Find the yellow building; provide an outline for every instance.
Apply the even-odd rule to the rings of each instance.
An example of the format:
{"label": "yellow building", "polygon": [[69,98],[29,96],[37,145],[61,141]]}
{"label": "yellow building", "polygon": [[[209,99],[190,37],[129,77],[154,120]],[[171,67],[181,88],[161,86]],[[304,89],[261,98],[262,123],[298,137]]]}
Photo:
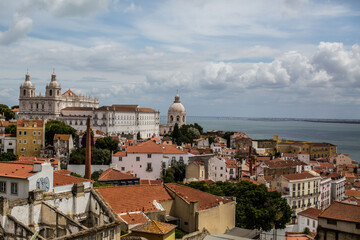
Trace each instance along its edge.
{"label": "yellow building", "polygon": [[22,156],[34,156],[39,157],[41,148],[45,143],[45,125],[44,121],[40,120],[17,120],[17,137],[16,135],[17,142],[17,155]]}
{"label": "yellow building", "polygon": [[274,135],[273,139],[277,142],[276,147],[277,152],[282,153],[295,153],[297,154],[302,153],[306,153],[310,154],[310,158],[312,159],[319,158],[324,158],[329,157],[336,154],[337,152],[337,146],[330,143],[317,143],[302,141],[297,141],[280,139],[277,135]]}
{"label": "yellow building", "polygon": [[150,240],[175,240],[175,231],[176,225],[156,221],[152,220],[136,226],[131,229],[131,233],[126,236],[136,236],[143,237]]}

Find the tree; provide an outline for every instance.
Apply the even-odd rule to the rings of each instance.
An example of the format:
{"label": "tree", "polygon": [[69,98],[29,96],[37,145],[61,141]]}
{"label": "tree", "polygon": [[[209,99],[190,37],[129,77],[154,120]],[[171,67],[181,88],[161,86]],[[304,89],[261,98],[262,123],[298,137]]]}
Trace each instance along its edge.
{"label": "tree", "polygon": [[226,131],[228,132],[224,132],[226,133],[221,137],[227,140],[227,146],[230,147],[230,139],[231,135],[232,135],[236,132],[230,131]]}
{"label": "tree", "polygon": [[5,133],[8,134],[16,134],[16,132],[17,126],[14,124],[9,124],[9,125],[5,127]]}
{"label": "tree", "polygon": [[248,181],[242,181],[237,183],[219,182],[212,184],[207,188],[203,183],[189,184],[188,186],[220,196],[231,196],[236,197],[236,227],[251,229],[261,229],[265,231],[269,231],[273,228],[279,229],[283,229],[290,220],[292,212],[285,199],[282,198],[280,193],[276,191],[268,191],[265,185],[256,185]]}
{"label": "tree", "polygon": [[11,161],[18,160],[17,154],[16,156],[14,153],[10,152],[3,152],[5,153],[1,153],[0,156],[0,161]]}
{"label": "tree", "polygon": [[114,153],[115,153],[119,151],[119,145],[118,147],[119,141],[109,136],[106,137],[97,139],[95,143],[95,147],[99,149],[107,149]]}
{"label": "tree", "polygon": [[19,105],[15,105],[10,108],[12,109],[18,109],[19,107]]}
{"label": "tree", "polygon": [[[87,131],[85,131],[83,136],[81,140],[81,144],[82,148],[86,148],[86,141]],[[91,146],[94,146],[94,134],[91,130]]]}
{"label": "tree", "polygon": [[181,182],[184,180],[186,171],[186,167],[185,163],[179,162],[174,162],[176,163],[172,163],[170,167],[165,170],[165,175],[163,178],[165,183],[174,182]]}
{"label": "tree", "polygon": [[172,133],[173,142],[174,140],[177,144],[178,145],[182,144],[181,143],[180,138],[182,135],[179,128],[178,124],[176,123],[174,127],[174,129]]}
{"label": "tree", "polygon": [[138,132],[137,135],[137,140],[140,140],[141,138],[140,132]]}
{"label": "tree", "polygon": [[45,141],[46,145],[52,145],[55,134],[71,134],[73,138],[74,140],[76,135],[76,130],[70,126],[66,125],[64,122],[57,120],[49,120],[45,125]]}
{"label": "tree", "polygon": [[3,114],[5,118],[7,121],[15,118],[15,115],[8,106],[4,104],[0,104],[0,114]]}
{"label": "tree", "polygon": [[[91,147],[91,164],[98,165],[109,165],[111,162],[111,154],[110,150],[106,149],[99,149],[95,147]],[[84,148],[79,148],[73,150],[70,155],[70,164],[85,164],[85,153],[86,149]]]}

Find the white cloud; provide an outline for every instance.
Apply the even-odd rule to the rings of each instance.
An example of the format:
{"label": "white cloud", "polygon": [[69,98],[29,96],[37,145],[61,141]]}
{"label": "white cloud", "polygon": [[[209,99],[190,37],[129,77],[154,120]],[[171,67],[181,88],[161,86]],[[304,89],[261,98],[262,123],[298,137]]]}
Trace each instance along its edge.
{"label": "white cloud", "polygon": [[0,44],[6,45],[14,42],[25,36],[30,30],[32,26],[32,21],[30,18],[21,16],[19,14],[15,14],[13,18],[13,21],[10,26],[8,30],[3,32],[0,32]]}
{"label": "white cloud", "polygon": [[44,11],[49,12],[58,17],[75,16],[88,16],[98,11],[107,9],[108,4],[109,0],[75,0],[77,1],[71,0],[25,0],[21,7],[21,11],[25,12],[40,11]]}

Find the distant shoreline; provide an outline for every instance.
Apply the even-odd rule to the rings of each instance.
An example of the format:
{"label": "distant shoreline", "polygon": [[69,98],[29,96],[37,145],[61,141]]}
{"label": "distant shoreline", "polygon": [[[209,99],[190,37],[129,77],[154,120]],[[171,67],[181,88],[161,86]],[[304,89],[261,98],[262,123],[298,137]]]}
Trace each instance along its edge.
{"label": "distant shoreline", "polygon": [[[360,124],[360,119],[319,119],[299,118],[260,118],[236,117],[226,117],[206,116],[187,116],[187,118],[194,119],[198,118],[199,119],[209,119],[230,120],[234,120],[238,119],[241,120],[262,121],[296,121],[309,122],[330,123],[335,123],[356,124]],[[167,116],[161,116],[161,118],[167,118]]]}

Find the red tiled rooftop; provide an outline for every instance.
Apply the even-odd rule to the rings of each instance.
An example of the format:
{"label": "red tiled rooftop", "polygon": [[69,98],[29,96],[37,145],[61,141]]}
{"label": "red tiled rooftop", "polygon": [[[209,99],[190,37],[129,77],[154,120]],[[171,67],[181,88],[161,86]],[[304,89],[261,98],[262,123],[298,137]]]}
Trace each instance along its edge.
{"label": "red tiled rooftop", "polygon": [[53,185],[54,187],[68,185],[78,183],[89,182],[93,182],[92,180],[76,177],[60,173],[56,172],[54,172],[54,176]]}
{"label": "red tiled rooftop", "polygon": [[138,224],[143,223],[148,221],[150,220],[146,218],[143,213],[139,212],[135,213],[128,213],[120,215],[120,218],[126,222],[126,223],[130,225],[134,224]]}
{"label": "red tiled rooftop", "polygon": [[236,160],[226,160],[226,168],[236,168]]}
{"label": "red tiled rooftop", "polygon": [[313,208],[309,208],[303,211],[298,213],[298,215],[300,215],[311,218],[317,220],[319,215],[322,211],[323,210]]}
{"label": "red tiled rooftop", "polygon": [[227,203],[232,202],[232,200],[227,199],[223,197],[217,196],[189,187],[174,183],[167,183],[169,184],[164,185],[183,199],[189,204],[191,203],[189,202],[199,202],[199,209],[202,210],[212,208],[217,206],[220,202]]}
{"label": "red tiled rooftop", "polygon": [[33,165],[31,164],[22,164],[18,161],[17,163],[11,162],[0,162],[0,176],[3,177],[18,178],[22,179],[26,179],[30,176],[34,174],[35,173],[31,171],[33,170]]}
{"label": "red tiled rooftop", "polygon": [[127,152],[125,151],[119,151],[114,154],[112,155],[118,157],[122,157],[127,156]]}
{"label": "red tiled rooftop", "polygon": [[160,203],[164,201],[172,200],[172,198],[166,190],[163,185],[129,185],[127,186],[103,187],[95,188],[110,206],[117,214],[121,213],[141,211],[146,212],[158,211],[158,209],[154,206],[153,201],[155,200]]}
{"label": "red tiled rooftop", "polygon": [[146,222],[131,229],[131,231],[137,232],[141,232],[157,234],[164,235],[176,228],[176,225],[168,224],[169,223],[160,222],[152,220],[153,221]]}
{"label": "red tiled rooftop", "polygon": [[184,154],[184,152],[177,148],[176,145],[167,145],[157,144],[154,142],[150,140],[142,143],[140,143],[134,146],[130,146],[127,148],[127,152],[130,153],[149,153],[168,154]]}
{"label": "red tiled rooftop", "polygon": [[332,204],[319,215],[319,218],[326,218],[344,221],[359,223],[360,221],[360,206],[337,202],[335,202]]}
{"label": "red tiled rooftop", "polygon": [[356,182],[354,182],[353,185],[353,187],[358,188],[360,188],[360,181]]}
{"label": "red tiled rooftop", "polygon": [[36,123],[36,127],[43,127],[44,123],[44,121],[42,120],[30,120],[18,119],[17,122],[17,127],[24,127],[25,122],[26,123],[30,125],[28,126],[33,126],[34,123]]}
{"label": "red tiled rooftop", "polygon": [[345,191],[345,195],[348,196],[352,196],[358,198],[360,198],[360,190],[351,190],[349,189]]}
{"label": "red tiled rooftop", "polygon": [[303,173],[291,174],[283,175],[283,177],[289,180],[297,180],[304,179],[313,178],[317,177],[308,172],[301,172]]}
{"label": "red tiled rooftop", "polygon": [[62,94],[62,96],[69,97],[78,97],[73,91],[69,89],[70,90],[68,90]]}
{"label": "red tiled rooftop", "polygon": [[137,179],[137,178],[132,176],[132,175],[122,172],[120,170],[112,168],[110,168],[108,169],[102,173],[98,179],[98,181],[103,181],[116,180],[133,179]]}
{"label": "red tiled rooftop", "polygon": [[53,171],[56,173],[65,174],[65,175],[69,175],[73,172],[72,171],[65,169],[60,169],[62,170]]}
{"label": "red tiled rooftop", "polygon": [[69,141],[69,140],[71,136],[71,134],[55,134],[54,136],[54,140],[60,140],[58,139],[65,141]]}
{"label": "red tiled rooftop", "polygon": [[163,184],[163,180],[154,180],[144,179],[140,179],[140,184],[143,185],[161,185]]}
{"label": "red tiled rooftop", "polygon": [[250,178],[246,177],[243,177],[239,180],[242,181],[247,181],[251,182],[256,185],[260,185],[261,184],[256,181]]}

